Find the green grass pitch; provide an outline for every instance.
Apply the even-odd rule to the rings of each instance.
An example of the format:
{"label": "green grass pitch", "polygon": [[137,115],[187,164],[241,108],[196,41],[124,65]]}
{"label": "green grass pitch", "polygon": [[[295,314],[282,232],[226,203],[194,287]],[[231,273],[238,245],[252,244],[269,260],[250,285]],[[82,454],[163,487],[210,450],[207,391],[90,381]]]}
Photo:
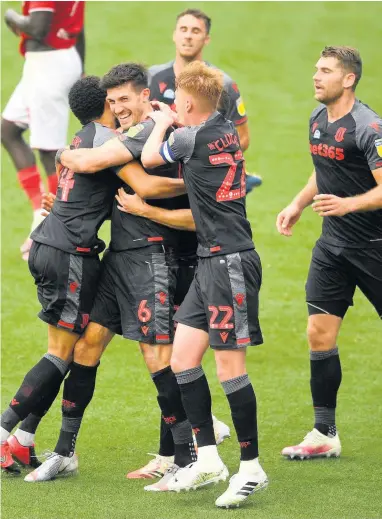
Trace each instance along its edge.
{"label": "green grass pitch", "polygon": [[[124,474],[148,461],[147,452],[156,452],[159,417],[155,392],[135,343],[116,338],[109,347],[100,367],[95,397],[88,410],[77,446],[81,468],[79,477],[30,486],[21,479],[3,478],[2,509],[4,519],[189,519],[231,517],[273,519],[382,519],[382,456],[381,323],[368,302],[358,293],[342,330],[339,342],[343,369],[343,381],[339,397],[338,425],[343,445],[343,456],[337,460],[289,462],[280,458],[281,447],[299,440],[313,426],[309,387],[309,361],[305,336],[306,316],[304,284],[312,246],[319,234],[320,220],[308,209],[291,240],[276,235],[275,217],[304,183],[312,170],[307,141],[308,116],[315,105],[311,78],[320,51],[326,44],[345,44],[359,48],[364,61],[364,74],[357,95],[377,111],[382,113],[381,82],[382,3],[376,2],[213,2],[209,3],[115,2],[88,2],[86,16],[87,52],[86,73],[100,75],[119,62],[134,60],[148,65],[168,61],[174,56],[171,36],[176,14],[187,7],[198,6],[212,15],[212,41],[204,56],[237,79],[249,115],[252,143],[246,156],[248,169],[262,173],[265,185],[248,197],[248,210],[263,265],[264,279],[261,297],[261,319],[266,344],[248,351],[249,372],[258,396],[261,461],[270,478],[269,490],[253,497],[241,510],[225,512],[214,508],[214,500],[225,488],[224,484],[205,490],[177,495],[152,494],[143,492],[144,481],[127,481]],[[36,316],[38,305],[32,279],[18,251],[30,225],[30,209],[18,186],[15,171],[6,154],[2,154],[2,409],[9,402],[26,371],[39,359],[46,349],[46,327]],[[17,53],[17,40],[2,23],[2,108],[18,81],[23,61]],[[37,452],[54,447],[60,424],[60,404],[58,399],[37,433]],[[232,426],[228,406],[215,374],[212,355],[206,355],[204,366],[209,378],[215,413]],[[236,470],[239,450],[234,437],[219,449],[232,474]],[[7,7],[19,8],[17,2],[1,2],[2,15]],[[70,134],[79,126],[71,119]]]}

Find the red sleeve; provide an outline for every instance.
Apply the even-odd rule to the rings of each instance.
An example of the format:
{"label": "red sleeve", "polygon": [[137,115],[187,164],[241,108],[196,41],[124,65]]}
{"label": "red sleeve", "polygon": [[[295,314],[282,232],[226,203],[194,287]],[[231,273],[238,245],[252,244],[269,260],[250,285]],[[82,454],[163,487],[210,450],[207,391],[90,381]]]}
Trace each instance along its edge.
{"label": "red sleeve", "polygon": [[29,8],[28,13],[34,12],[37,11],[47,11],[54,12],[55,10],[55,1],[30,1],[29,4]]}

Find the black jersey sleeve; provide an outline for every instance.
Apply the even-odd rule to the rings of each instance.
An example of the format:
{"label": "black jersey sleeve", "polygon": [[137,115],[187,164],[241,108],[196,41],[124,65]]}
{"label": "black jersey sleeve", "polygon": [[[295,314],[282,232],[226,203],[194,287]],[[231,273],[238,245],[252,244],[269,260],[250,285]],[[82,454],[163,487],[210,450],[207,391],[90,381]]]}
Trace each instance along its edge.
{"label": "black jersey sleeve", "polygon": [[178,161],[186,162],[191,158],[195,144],[195,138],[198,128],[199,127],[183,127],[172,132],[167,140],[162,144],[159,152],[163,159],[168,163],[172,163]]}
{"label": "black jersey sleeve", "polygon": [[363,124],[356,128],[356,139],[358,148],[363,152],[370,168],[371,171],[382,167],[382,119],[376,117],[374,121],[366,125]]}
{"label": "black jersey sleeve", "polygon": [[237,126],[238,126],[247,122],[247,117],[245,107],[239,90],[237,84],[233,81],[231,77],[224,73],[224,90],[225,92],[222,97],[222,105],[219,110],[223,114],[225,118],[230,120]]}
{"label": "black jersey sleeve", "polygon": [[119,139],[130,152],[134,158],[134,159],[138,159],[141,155],[143,147],[148,138],[152,131],[154,126],[154,121],[150,119],[129,128],[130,129],[120,135]]}

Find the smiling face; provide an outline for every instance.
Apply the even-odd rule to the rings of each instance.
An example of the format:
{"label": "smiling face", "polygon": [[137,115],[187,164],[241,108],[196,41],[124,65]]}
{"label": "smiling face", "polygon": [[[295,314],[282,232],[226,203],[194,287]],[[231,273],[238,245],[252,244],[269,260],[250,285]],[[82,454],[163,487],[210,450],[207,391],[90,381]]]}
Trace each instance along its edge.
{"label": "smiling face", "polygon": [[209,43],[210,38],[207,32],[205,21],[189,14],[179,17],[173,36],[173,40],[175,44],[177,54],[188,61],[192,61],[201,58],[202,51],[205,45]]}
{"label": "smiling face", "polygon": [[355,79],[355,74],[344,69],[339,60],[335,57],[321,57],[316,64],[316,72],[313,77],[315,93],[315,99],[324,104],[329,104],[334,102],[342,96],[345,91],[353,86]]}
{"label": "smiling face", "polygon": [[140,91],[134,87],[130,82],[117,87],[111,88],[107,90],[107,101],[113,114],[118,120],[123,130],[126,130],[140,122],[144,117],[145,112],[149,106],[149,98],[150,92],[148,88],[145,88]]}

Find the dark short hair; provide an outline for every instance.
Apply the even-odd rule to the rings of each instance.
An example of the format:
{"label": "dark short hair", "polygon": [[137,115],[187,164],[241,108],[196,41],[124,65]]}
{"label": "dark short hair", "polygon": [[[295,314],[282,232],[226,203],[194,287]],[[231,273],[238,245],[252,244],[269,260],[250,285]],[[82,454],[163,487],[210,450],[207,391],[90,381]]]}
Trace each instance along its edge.
{"label": "dark short hair", "polygon": [[337,58],[343,68],[347,71],[351,72],[355,74],[355,80],[352,89],[355,90],[358,83],[361,78],[362,74],[362,60],[359,52],[357,49],[345,46],[326,46],[321,53],[321,57],[333,57]]}
{"label": "dark short hair", "polygon": [[182,17],[188,15],[194,16],[195,18],[203,20],[205,24],[207,34],[211,33],[210,32],[211,26],[211,18],[206,14],[202,11],[198,9],[186,9],[186,10],[177,15],[176,22]]}
{"label": "dark short hair", "polygon": [[106,90],[127,84],[131,84],[135,90],[139,92],[148,87],[148,71],[143,65],[135,63],[125,63],[114,66],[102,79],[101,86]]}
{"label": "dark short hair", "polygon": [[104,111],[106,98],[106,91],[100,86],[100,78],[96,76],[87,76],[75,82],[69,93],[69,105],[72,112],[83,125],[85,125],[92,121],[101,117]]}

